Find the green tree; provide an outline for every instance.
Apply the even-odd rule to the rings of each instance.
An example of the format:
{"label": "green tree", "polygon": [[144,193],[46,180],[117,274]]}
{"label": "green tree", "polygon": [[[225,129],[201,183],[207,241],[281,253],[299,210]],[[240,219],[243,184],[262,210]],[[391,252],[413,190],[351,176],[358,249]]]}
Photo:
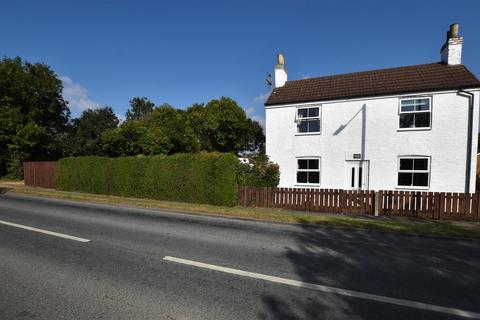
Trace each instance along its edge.
{"label": "green tree", "polygon": [[145,97],[134,97],[130,102],[130,109],[127,110],[126,115],[126,121],[135,120],[147,120],[150,115],[154,109],[155,104],[149,100]]}
{"label": "green tree", "polygon": [[55,160],[62,156],[63,152],[59,144],[58,138],[68,130],[70,115],[67,103],[62,96],[62,82],[52,70],[47,65],[38,63],[34,64],[23,61],[20,57],[14,58],[3,58],[0,62],[0,175],[4,175],[8,169],[13,175],[19,176],[21,162],[25,160]]}
{"label": "green tree", "polygon": [[119,122],[111,107],[105,107],[97,109],[86,109],[79,118],[74,120],[73,138],[72,136],[73,144],[71,154],[75,156],[98,155],[104,155],[103,148],[101,144],[102,140],[102,134],[107,130],[116,128]]}
{"label": "green tree", "polygon": [[130,120],[121,124],[120,127],[107,130],[103,133],[102,138],[103,149],[106,155],[113,157],[122,156],[132,156],[144,153],[141,142],[142,136],[147,132],[147,128],[145,122],[140,120]]}
{"label": "green tree", "polygon": [[247,118],[245,111],[232,99],[226,97],[222,97],[217,100],[212,100],[204,106],[200,105],[194,105],[191,110],[186,111],[189,116],[189,122],[197,136],[201,141],[201,149],[209,151],[232,152],[239,153],[243,151],[257,151],[262,150],[265,138],[261,126],[255,121]]}
{"label": "green tree", "polygon": [[168,138],[172,146],[170,153],[191,152],[198,152],[200,149],[199,141],[192,129],[188,126],[187,117],[187,113],[183,110],[177,109],[167,104],[164,104],[154,109],[151,116],[150,128],[160,128],[162,131]]}
{"label": "green tree", "polygon": [[280,170],[279,165],[270,161],[267,155],[263,152],[262,152],[249,158],[250,164],[239,163],[237,170],[237,184],[244,186],[269,187],[274,187],[278,186],[280,179]]}

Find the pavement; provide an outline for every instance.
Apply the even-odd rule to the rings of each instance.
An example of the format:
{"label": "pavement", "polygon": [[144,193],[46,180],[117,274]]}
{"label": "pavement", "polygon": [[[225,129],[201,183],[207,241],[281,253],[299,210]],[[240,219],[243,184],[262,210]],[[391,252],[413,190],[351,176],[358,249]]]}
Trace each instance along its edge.
{"label": "pavement", "polygon": [[480,241],[413,236],[379,232],[259,222],[94,204],[4,193],[0,197],[0,319],[455,319],[480,318]]}

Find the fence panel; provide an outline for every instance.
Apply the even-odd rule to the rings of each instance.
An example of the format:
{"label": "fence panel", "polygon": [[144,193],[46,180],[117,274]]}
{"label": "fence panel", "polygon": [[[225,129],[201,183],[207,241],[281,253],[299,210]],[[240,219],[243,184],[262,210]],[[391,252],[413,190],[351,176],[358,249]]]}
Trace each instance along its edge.
{"label": "fence panel", "polygon": [[469,220],[480,221],[480,194],[472,194],[445,192],[402,191],[400,192],[382,190],[378,192],[379,210],[379,215],[399,216],[416,217],[425,219],[446,220]]}
{"label": "fence panel", "polygon": [[302,211],[315,212],[338,213],[365,214],[373,214],[374,206],[374,191],[350,191],[335,189],[316,189],[294,188],[267,188],[238,186],[238,203],[243,206],[271,207]]}
{"label": "fence panel", "polygon": [[51,188],[55,188],[55,173],[57,162],[55,161],[41,161],[37,162],[23,162],[24,181],[25,185],[30,186],[36,187]]}

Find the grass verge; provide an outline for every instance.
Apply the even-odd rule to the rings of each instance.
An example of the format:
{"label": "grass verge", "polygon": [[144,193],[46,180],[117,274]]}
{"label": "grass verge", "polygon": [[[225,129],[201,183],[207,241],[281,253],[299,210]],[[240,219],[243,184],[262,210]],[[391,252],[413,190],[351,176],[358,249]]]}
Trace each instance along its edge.
{"label": "grass verge", "polygon": [[48,189],[23,187],[17,183],[0,183],[0,187],[5,191],[22,194],[69,200],[127,206],[141,208],[159,209],[214,216],[218,216],[287,223],[318,225],[347,228],[366,229],[400,233],[408,233],[438,236],[457,237],[480,238],[480,223],[460,223],[449,221],[430,221],[392,217],[351,216],[345,215],[319,214],[309,214],[279,209],[263,208],[227,207],[156,200],[113,196],[61,191]]}

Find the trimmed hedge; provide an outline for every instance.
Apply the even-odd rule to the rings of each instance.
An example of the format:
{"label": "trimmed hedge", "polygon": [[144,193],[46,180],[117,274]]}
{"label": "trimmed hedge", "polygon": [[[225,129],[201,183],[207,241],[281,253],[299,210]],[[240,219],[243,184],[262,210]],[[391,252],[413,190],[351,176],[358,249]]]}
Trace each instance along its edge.
{"label": "trimmed hedge", "polygon": [[156,156],[125,157],[111,158],[93,156],[89,157],[72,157],[59,160],[56,172],[56,188],[60,190],[135,197],[150,198],[162,200],[232,206],[236,204],[236,169],[239,161],[233,154],[213,153],[197,153],[195,154],[177,154],[169,156],[160,155]]}

